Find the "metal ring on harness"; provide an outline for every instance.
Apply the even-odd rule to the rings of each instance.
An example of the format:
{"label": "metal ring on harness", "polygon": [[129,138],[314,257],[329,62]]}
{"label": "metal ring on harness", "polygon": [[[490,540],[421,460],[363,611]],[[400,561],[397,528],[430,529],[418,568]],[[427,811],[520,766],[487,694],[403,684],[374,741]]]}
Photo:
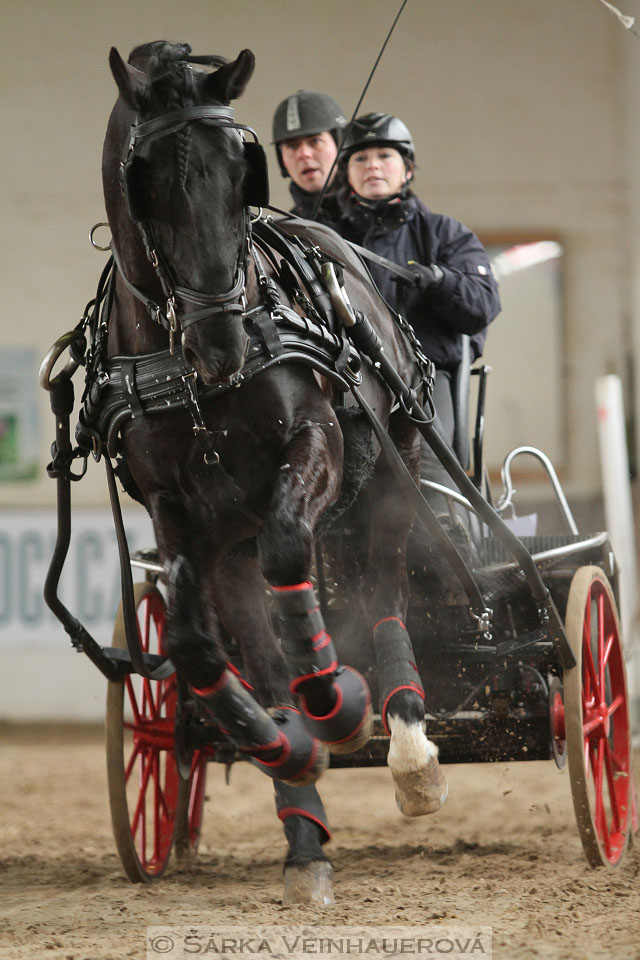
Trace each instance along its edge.
{"label": "metal ring on harness", "polygon": [[75,329],[64,334],[55,342],[45,356],[40,367],[38,379],[41,387],[48,391],[54,390],[64,376],[70,378],[79,366],[79,361],[70,356],[62,371],[52,381],[51,374],[56,363],[63,352],[75,343],[85,340],[82,330]]}
{"label": "metal ring on harness", "polygon": [[91,228],[90,233],[90,240],[91,244],[96,250],[104,252],[109,252],[111,249],[111,240],[107,246],[102,246],[95,242],[94,235],[97,230],[102,227],[108,227],[110,226],[108,222],[98,222]]}

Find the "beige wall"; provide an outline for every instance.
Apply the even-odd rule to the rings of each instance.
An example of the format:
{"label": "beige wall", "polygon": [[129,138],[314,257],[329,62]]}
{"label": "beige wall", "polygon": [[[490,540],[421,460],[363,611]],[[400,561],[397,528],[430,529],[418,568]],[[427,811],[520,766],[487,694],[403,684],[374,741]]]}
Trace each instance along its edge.
{"label": "beige wall", "polygon": [[[556,416],[566,425],[565,476],[569,493],[590,493],[600,488],[592,382],[602,373],[623,373],[635,326],[637,244],[629,243],[637,218],[638,178],[633,160],[640,85],[640,45],[597,0],[409,0],[362,107],[400,113],[413,131],[420,163],[416,188],[429,205],[452,214],[481,233],[548,233],[562,239],[565,251],[563,359],[567,387]],[[126,54],[136,43],[159,38],[191,42],[196,52],[234,55],[246,45],[257,54],[257,72],[237,112],[268,144],[273,105],[298,86],[331,92],[351,113],[400,0],[188,0],[181,4],[164,0],[4,0],[0,12],[2,47],[0,92],[2,329],[0,347],[33,346],[39,359],[57,336],[75,324],[93,293],[103,259],[88,244],[88,228],[103,217],[100,177],[100,147],[115,89],[106,61],[111,44]],[[544,368],[533,370],[516,350],[504,369],[495,369],[535,409],[537,391],[547,390],[548,375]],[[44,479],[0,486],[0,502],[10,505],[53,502],[54,484]],[[90,479],[74,488],[75,502],[100,503],[105,499],[102,471],[93,467]],[[39,398],[42,464],[46,463],[54,424],[44,395]],[[285,206],[287,191],[270,152],[273,202]],[[489,429],[500,439],[500,411],[492,409]],[[625,13],[640,15],[640,0],[626,0]],[[492,337],[511,319],[505,314],[497,321]]]}

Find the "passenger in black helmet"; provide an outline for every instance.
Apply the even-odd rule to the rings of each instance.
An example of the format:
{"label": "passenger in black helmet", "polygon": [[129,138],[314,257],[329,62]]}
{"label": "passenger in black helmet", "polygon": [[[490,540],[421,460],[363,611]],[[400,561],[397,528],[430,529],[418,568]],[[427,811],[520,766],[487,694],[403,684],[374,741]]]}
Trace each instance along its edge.
{"label": "passenger in black helmet", "polygon": [[[450,216],[432,212],[412,191],[415,163],[415,150],[411,133],[401,119],[384,113],[370,113],[355,119],[341,146],[340,163],[347,184],[340,190],[341,218],[335,228],[344,237],[411,270],[416,278],[410,287],[379,265],[368,263],[372,276],[384,298],[410,321],[425,353],[437,366],[434,397],[439,431],[451,447],[455,429],[451,376],[461,361],[463,333],[471,337],[472,360],[481,354],[488,326],[500,310],[499,294],[486,251],[472,231]],[[429,447],[423,442],[421,476],[451,488],[457,489]],[[448,512],[445,497],[432,494],[428,498],[439,515]]]}
{"label": "passenger in black helmet", "polygon": [[276,109],[273,120],[273,141],[282,175],[291,178],[290,190],[294,204],[291,212],[308,219],[313,217],[318,199],[328,177],[330,182],[319,210],[314,218],[333,226],[339,216],[339,210],[336,202],[334,184],[337,167],[335,163],[339,145],[346,123],[340,107],[334,99],[327,94],[304,90],[299,90],[281,102]]}

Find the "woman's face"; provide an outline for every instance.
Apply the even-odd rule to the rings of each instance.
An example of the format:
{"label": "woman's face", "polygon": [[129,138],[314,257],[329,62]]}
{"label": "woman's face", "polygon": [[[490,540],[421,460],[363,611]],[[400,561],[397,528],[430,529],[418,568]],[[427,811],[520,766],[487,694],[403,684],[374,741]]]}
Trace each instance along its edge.
{"label": "woman's face", "polygon": [[354,151],[349,158],[347,169],[349,184],[356,193],[366,199],[383,199],[399,192],[406,181],[411,178],[411,172],[406,169],[404,159],[398,150],[389,146],[384,145],[370,147]]}

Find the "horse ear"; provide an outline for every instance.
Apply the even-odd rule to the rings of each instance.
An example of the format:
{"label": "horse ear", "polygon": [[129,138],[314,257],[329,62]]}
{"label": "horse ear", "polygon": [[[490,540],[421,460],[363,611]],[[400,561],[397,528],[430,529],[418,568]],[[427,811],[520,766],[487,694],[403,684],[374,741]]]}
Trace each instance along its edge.
{"label": "horse ear", "polygon": [[112,73],[122,98],[132,110],[138,110],[148,89],[148,80],[144,73],[123,60],[116,48],[112,46],[109,56],[109,62]]}
{"label": "horse ear", "polygon": [[245,49],[240,52],[236,60],[222,66],[214,73],[208,75],[203,86],[209,95],[227,105],[233,100],[241,96],[254,71],[255,63],[255,57],[251,50]]}

